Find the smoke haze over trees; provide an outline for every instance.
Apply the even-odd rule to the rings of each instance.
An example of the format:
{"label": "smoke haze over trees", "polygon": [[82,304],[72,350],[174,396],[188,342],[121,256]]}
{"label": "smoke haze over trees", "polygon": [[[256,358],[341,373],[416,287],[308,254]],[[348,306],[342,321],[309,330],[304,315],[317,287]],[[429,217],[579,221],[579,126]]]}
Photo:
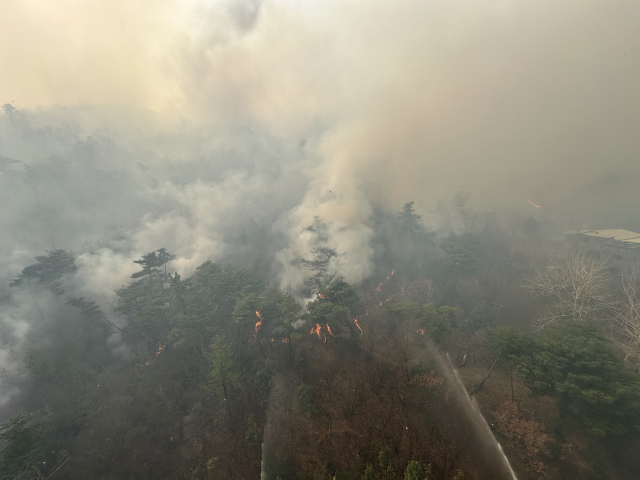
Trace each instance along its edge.
{"label": "smoke haze over trees", "polygon": [[461,421],[433,351],[448,352],[523,478],[578,474],[585,478],[631,478],[633,452],[637,452],[640,333],[637,269],[615,270],[562,244],[562,232],[588,228],[640,230],[639,99],[636,80],[640,75],[640,4],[627,0],[612,6],[602,2],[430,1],[167,0],[26,2],[10,0],[3,7],[4,25],[0,34],[0,366],[0,477],[15,478],[152,478],[256,478],[265,460],[269,478],[492,478],[491,461]]}

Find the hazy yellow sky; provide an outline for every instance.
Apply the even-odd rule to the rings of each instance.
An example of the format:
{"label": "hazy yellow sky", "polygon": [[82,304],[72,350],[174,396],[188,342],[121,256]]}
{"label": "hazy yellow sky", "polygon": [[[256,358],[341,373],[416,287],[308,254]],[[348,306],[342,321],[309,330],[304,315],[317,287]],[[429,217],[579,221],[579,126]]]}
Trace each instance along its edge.
{"label": "hazy yellow sky", "polygon": [[[410,192],[436,191],[453,184],[491,194],[496,182],[516,193],[541,174],[578,181],[600,169],[604,157],[615,166],[630,166],[638,145],[636,129],[640,122],[640,3],[636,0],[605,2],[598,0],[535,1],[515,0],[409,0],[237,1],[159,0],[4,0],[0,47],[0,93],[20,108],[53,105],[135,105],[164,114],[178,115],[211,124],[251,124],[284,135],[298,131],[316,120],[329,127],[319,151],[326,160],[336,164],[332,176],[342,176],[342,168],[366,181],[387,183],[386,192],[394,197]],[[391,180],[384,171],[391,166],[395,173]]]}
{"label": "hazy yellow sky", "polygon": [[[298,196],[279,216],[290,239],[282,263],[307,256],[315,244],[303,234],[317,215],[328,223],[333,246],[348,253],[339,269],[356,284],[372,272],[371,213],[378,204],[397,211],[406,202],[414,199],[417,211],[432,215],[440,199],[448,203],[458,190],[470,190],[477,211],[518,209],[559,219],[573,228],[588,220],[596,227],[634,228],[637,222],[640,138],[640,0],[627,0],[312,0],[1,0],[3,20],[0,36],[0,103],[11,102],[19,109],[33,109],[34,122],[57,128],[74,119],[85,136],[103,124],[133,141],[123,144],[131,153],[118,168],[131,170],[149,147],[161,158],[179,162],[172,145],[188,145],[185,155],[199,155],[201,138],[232,142],[234,128],[295,147],[290,164],[305,164],[301,174],[266,180],[260,176],[262,157],[258,147],[251,155],[258,173],[237,165],[211,164],[211,168],[238,174],[221,185],[196,181],[183,191],[181,185],[163,184],[157,189],[189,206],[199,219],[190,230],[181,209],[166,211],[137,234],[141,250],[170,236],[191,266],[220,253],[217,218],[224,203],[241,202],[251,186]],[[0,144],[0,155],[38,162],[38,156],[29,154],[29,139],[13,151]]]}

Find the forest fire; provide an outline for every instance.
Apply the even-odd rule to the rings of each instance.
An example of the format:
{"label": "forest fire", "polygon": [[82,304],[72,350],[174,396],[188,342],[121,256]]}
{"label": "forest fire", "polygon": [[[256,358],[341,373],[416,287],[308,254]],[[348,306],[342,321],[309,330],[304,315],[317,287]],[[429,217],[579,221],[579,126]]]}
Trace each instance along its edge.
{"label": "forest fire", "polygon": [[333,337],[335,337],[337,336],[333,334],[329,325],[327,324],[326,323],[326,328],[328,333]]}
{"label": "forest fire", "polygon": [[364,334],[363,333],[362,329],[359,324],[358,321],[357,317],[355,318],[353,319],[355,320],[353,320],[356,326],[359,330],[360,331],[360,335]]}
{"label": "forest fire", "polygon": [[263,322],[263,318],[259,311],[257,310],[255,312],[257,319],[258,317],[258,321],[255,325],[255,329],[254,338],[257,338],[257,335],[260,328]]}
{"label": "forest fire", "polygon": [[323,338],[321,336],[321,328],[320,324],[316,324],[316,326],[311,329],[310,334],[317,334],[319,338]]}
{"label": "forest fire", "polygon": [[316,334],[317,334],[318,338],[322,339],[324,343],[325,342],[327,341],[327,332],[331,337],[335,337],[337,336],[332,333],[330,326],[326,323],[323,331],[323,327],[319,324],[315,324],[317,325],[311,329],[310,333],[311,335]]}
{"label": "forest fire", "polygon": [[[337,337],[332,332],[328,324],[325,325],[325,330],[324,332],[320,324],[316,324],[316,326],[311,329],[310,334],[312,335],[317,334],[319,338],[323,338],[326,343],[326,336],[327,332],[330,336]],[[395,273],[393,269],[383,282],[380,282],[378,286],[373,290],[380,292],[382,288],[390,279]],[[374,304],[374,309],[382,307],[384,303],[388,303],[395,294],[393,294],[383,300],[379,300],[377,304]],[[363,335],[363,331],[359,323],[360,316],[356,316],[353,320],[361,335]],[[326,297],[319,292],[316,297],[324,299]],[[368,316],[369,310],[367,309],[362,317]]]}
{"label": "forest fire", "polygon": [[640,479],[640,228],[639,95],[634,73],[640,73],[640,0],[559,2],[398,1],[173,0],[137,2],[110,0],[66,0],[72,15],[46,1],[0,0],[11,21],[4,23],[0,83],[0,229],[0,272],[0,480],[188,478],[194,480],[447,480]]}
{"label": "forest fire", "polygon": [[392,270],[392,272],[388,275],[384,281],[379,283],[379,284],[374,290],[379,292],[381,291],[381,287],[387,283],[391,277],[392,276],[394,275],[395,271],[396,270]]}

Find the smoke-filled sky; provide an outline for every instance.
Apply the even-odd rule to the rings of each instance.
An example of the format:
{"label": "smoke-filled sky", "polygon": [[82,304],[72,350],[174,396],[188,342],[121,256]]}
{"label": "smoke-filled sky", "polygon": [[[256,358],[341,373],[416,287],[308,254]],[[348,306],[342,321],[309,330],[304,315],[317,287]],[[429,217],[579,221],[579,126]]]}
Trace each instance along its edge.
{"label": "smoke-filled sky", "polygon": [[[216,148],[247,146],[238,129],[285,144],[301,145],[300,152],[270,152],[296,171],[297,186],[285,181],[280,171],[263,176],[265,145],[256,144],[243,154],[259,171],[242,172],[215,183],[192,177],[192,188],[180,190],[170,178],[153,192],[193,207],[201,213],[191,226],[192,231],[212,230],[225,205],[238,203],[246,190],[256,192],[264,182],[292,190],[290,197],[280,193],[289,213],[293,250],[309,247],[298,232],[317,215],[333,224],[347,251],[363,251],[356,269],[363,268],[370,233],[366,224],[374,201],[398,206],[412,198],[423,212],[460,189],[472,192],[478,208],[528,208],[530,199],[570,226],[640,228],[634,207],[640,140],[640,91],[636,85],[640,74],[640,4],[635,1],[446,1],[162,0],[64,0],[56,1],[3,1],[4,28],[0,29],[0,91],[4,101],[32,113],[32,121],[54,125],[74,121],[86,134],[99,127],[116,133],[129,156],[113,155],[107,161],[120,168],[144,161],[142,150],[152,150],[179,171],[179,159]],[[154,233],[137,233],[151,243],[176,226],[180,213],[154,220]],[[210,252],[216,242],[208,233],[182,236],[179,241]],[[0,145],[0,154],[32,162],[23,142],[18,146]],[[102,205],[101,215],[114,215],[114,208]]]}
{"label": "smoke-filled sky", "polygon": [[[187,274],[206,259],[229,260],[264,257],[283,289],[299,284],[302,274],[292,262],[319,244],[318,236],[306,228],[317,217],[326,222],[330,244],[341,253],[339,268],[349,282],[360,283],[374,272],[371,218],[375,206],[398,210],[411,199],[429,223],[438,202],[462,190],[470,191],[475,209],[514,209],[554,219],[561,227],[622,228],[639,230],[640,134],[640,3],[636,0],[606,2],[599,0],[398,0],[393,2],[376,0],[3,0],[0,34],[0,104],[10,103],[24,113],[20,118],[0,118],[0,183],[2,190],[0,265],[8,279],[46,249],[63,248],[78,252],[79,272],[68,284],[71,292],[109,301],[135,268],[131,260],[163,246],[178,256],[172,267]],[[15,298],[0,313],[17,337],[26,335],[30,307]]]}
{"label": "smoke-filled sky", "polygon": [[521,201],[531,194],[543,205],[546,196],[559,201],[560,189],[569,190],[596,179],[605,171],[635,167],[638,148],[640,49],[640,5],[635,0],[608,2],[593,0],[554,1],[490,0],[425,1],[183,0],[66,0],[54,1],[4,0],[3,7],[4,26],[0,34],[0,93],[17,106],[35,108],[64,105],[115,106],[128,110],[134,106],[155,112],[168,121],[182,117],[211,126],[246,124],[281,136],[294,136],[318,122],[326,127],[317,153],[324,163],[326,185],[346,176],[351,180],[335,189],[347,189],[354,180],[376,184],[376,194],[397,201],[412,197],[420,204],[454,189],[469,189],[486,201]]}

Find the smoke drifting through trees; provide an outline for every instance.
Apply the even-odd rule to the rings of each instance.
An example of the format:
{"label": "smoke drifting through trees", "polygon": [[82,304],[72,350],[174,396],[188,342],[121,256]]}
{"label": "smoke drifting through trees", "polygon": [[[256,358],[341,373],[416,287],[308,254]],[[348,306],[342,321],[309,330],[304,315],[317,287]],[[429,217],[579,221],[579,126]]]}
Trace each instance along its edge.
{"label": "smoke drifting through trees", "polygon": [[[8,418],[22,401],[30,381],[25,365],[47,378],[46,358],[66,366],[65,346],[87,341],[88,362],[44,383],[33,397],[36,404],[57,381],[80,397],[85,384],[105,367],[145,356],[141,338],[160,353],[176,328],[198,360],[213,368],[207,384],[212,395],[236,387],[225,337],[212,329],[202,311],[235,311],[234,323],[250,327],[264,360],[285,338],[288,358],[295,361],[295,342],[312,327],[319,341],[339,339],[342,327],[361,340],[370,359],[387,338],[401,337],[406,352],[410,336],[384,330],[390,320],[406,323],[428,318],[418,328],[444,343],[463,325],[447,306],[457,307],[482,331],[499,315],[525,325],[534,320],[560,325],[566,320],[607,320],[607,338],[621,346],[629,363],[637,364],[639,337],[636,276],[620,277],[622,289],[610,291],[607,271],[576,258],[547,262],[546,242],[563,231],[581,226],[640,229],[635,207],[640,199],[635,79],[639,74],[638,2],[623,2],[615,9],[595,1],[546,2],[353,2],[226,1],[65,1],[52,5],[8,1],[3,13],[12,20],[0,32],[0,54],[6,61],[0,73],[0,176],[2,241],[0,249],[0,418]],[[242,267],[267,279],[265,289],[252,282],[242,298],[209,299],[206,289],[219,274],[226,282]],[[518,301],[530,295],[515,288],[526,278],[546,311],[535,318]],[[406,281],[387,296],[374,288],[400,264]],[[104,408],[100,421],[117,433],[125,427],[109,422],[125,396]],[[499,362],[516,370],[516,352],[502,353]],[[162,410],[178,411],[161,388]],[[230,417],[237,413],[233,391],[225,408]],[[204,413],[194,406],[189,417],[195,425]],[[297,298],[313,299],[303,316]],[[198,340],[215,336],[214,351]],[[190,422],[188,438],[201,438]]]}

